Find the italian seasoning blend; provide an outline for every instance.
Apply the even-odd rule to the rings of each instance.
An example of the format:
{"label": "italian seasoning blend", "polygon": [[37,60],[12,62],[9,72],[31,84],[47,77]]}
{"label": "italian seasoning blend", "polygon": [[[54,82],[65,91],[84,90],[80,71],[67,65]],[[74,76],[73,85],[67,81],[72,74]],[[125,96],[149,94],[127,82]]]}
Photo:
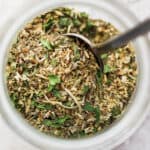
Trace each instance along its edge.
{"label": "italian seasoning blend", "polygon": [[97,43],[103,42],[113,36],[119,33],[117,29],[112,25],[102,20],[94,20],[88,17],[87,13],[80,12],[67,8],[59,8],[35,18],[32,22],[27,24],[20,32],[17,38],[17,42],[13,44],[10,50],[6,70],[8,92],[15,107],[30,124],[44,133],[64,138],[77,138],[88,135],[92,135],[97,132],[110,125],[115,119],[119,117],[125,109],[134,90],[136,82],[137,70],[137,66],[135,60],[135,54],[130,45],[118,49],[114,52],[109,54],[104,54],[100,56],[104,62],[104,73],[101,72],[97,63],[93,55],[87,46],[79,40],[64,36],[62,34],[70,32],[79,33],[89,38],[92,42]]}

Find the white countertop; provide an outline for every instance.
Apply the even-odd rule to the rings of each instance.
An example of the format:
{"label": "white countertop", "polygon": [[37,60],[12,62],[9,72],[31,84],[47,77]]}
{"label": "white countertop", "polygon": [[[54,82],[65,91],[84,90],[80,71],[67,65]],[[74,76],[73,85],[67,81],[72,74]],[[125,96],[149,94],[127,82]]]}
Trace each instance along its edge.
{"label": "white countertop", "polygon": [[[0,27],[0,43],[1,41],[2,35],[5,34],[6,29],[12,24],[13,20],[19,16],[20,12],[23,12],[37,3],[41,1],[39,0],[0,0],[0,16],[1,20]],[[138,131],[130,138],[118,147],[114,149],[116,150],[150,150],[150,136],[149,138],[150,132],[150,115],[149,115]],[[32,146],[22,139],[12,131],[9,129],[0,116],[0,150],[38,150],[38,149]],[[132,10],[138,17],[142,20],[147,17],[150,16],[150,0],[122,0],[122,3]]]}

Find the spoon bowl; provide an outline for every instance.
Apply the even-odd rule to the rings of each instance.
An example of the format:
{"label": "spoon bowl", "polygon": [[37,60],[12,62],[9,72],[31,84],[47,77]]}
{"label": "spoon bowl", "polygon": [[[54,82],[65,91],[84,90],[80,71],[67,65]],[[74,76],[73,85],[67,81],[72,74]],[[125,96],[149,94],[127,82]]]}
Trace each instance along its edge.
{"label": "spoon bowl", "polygon": [[124,46],[129,42],[134,39],[141,35],[145,34],[146,33],[150,30],[150,18],[148,18],[148,19],[139,24],[133,28],[129,30],[124,33],[114,37],[108,40],[103,43],[96,44],[92,43],[89,39],[80,34],[72,33],[68,33],[63,35],[68,36],[75,38],[76,38],[82,41],[87,45],[91,48],[90,49],[94,56],[102,72],[103,72],[104,66],[102,59],[100,57],[101,54],[107,53],[112,51],[117,50],[117,48]]}
{"label": "spoon bowl", "polygon": [[76,38],[84,42],[90,49],[89,49],[93,54],[99,66],[101,71],[103,71],[104,67],[103,61],[102,60],[99,54],[98,56],[96,53],[97,49],[96,51],[94,47],[96,46],[89,40],[89,39],[84,36],[80,34],[72,33],[68,33],[63,35],[68,36]]}

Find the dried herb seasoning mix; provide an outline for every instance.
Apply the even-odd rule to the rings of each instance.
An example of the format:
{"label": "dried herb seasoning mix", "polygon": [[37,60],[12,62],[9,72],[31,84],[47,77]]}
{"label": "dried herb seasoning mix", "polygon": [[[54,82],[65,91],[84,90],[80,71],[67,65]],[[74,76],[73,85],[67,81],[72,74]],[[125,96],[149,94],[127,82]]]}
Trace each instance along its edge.
{"label": "dried herb seasoning mix", "polygon": [[6,70],[7,85],[10,98],[14,106],[30,124],[44,133],[64,138],[77,138],[92,135],[97,132],[108,126],[123,113],[128,104],[135,87],[137,72],[137,66],[135,60],[135,54],[133,49],[129,44],[124,47],[117,49],[114,53],[106,54],[100,56],[104,62],[104,73],[101,72],[92,53],[88,50],[89,48],[82,42],[69,37],[63,36],[64,33],[72,32],[81,34],[89,38],[92,42],[97,43],[103,42],[113,36],[119,34],[118,30],[111,24],[102,20],[92,19],[84,12],[80,12],[67,8],[58,8],[47,13],[37,17],[31,22],[26,25],[20,32],[17,37],[17,41],[12,46],[9,52]]}

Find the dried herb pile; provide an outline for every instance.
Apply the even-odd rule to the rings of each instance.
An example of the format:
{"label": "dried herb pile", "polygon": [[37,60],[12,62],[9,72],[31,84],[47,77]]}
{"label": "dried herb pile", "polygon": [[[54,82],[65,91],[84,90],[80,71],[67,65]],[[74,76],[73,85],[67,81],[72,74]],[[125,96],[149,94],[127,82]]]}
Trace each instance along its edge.
{"label": "dried herb pile", "polygon": [[37,128],[44,133],[65,138],[77,138],[88,135],[92,135],[97,132],[108,126],[117,118],[121,115],[128,103],[136,84],[137,69],[134,51],[129,44],[121,49],[120,47],[116,52],[100,56],[104,62],[104,74],[102,74],[92,54],[82,42],[62,35],[63,33],[72,32],[83,34],[85,36],[95,43],[100,43],[110,38],[110,37],[118,34],[118,30],[112,25],[102,20],[95,20],[90,18],[86,13],[77,11],[67,8],[57,8],[57,9],[37,17],[33,21],[29,23],[22,29],[18,35],[17,40],[12,46],[9,53],[6,73],[8,92],[15,107],[31,125]]}

